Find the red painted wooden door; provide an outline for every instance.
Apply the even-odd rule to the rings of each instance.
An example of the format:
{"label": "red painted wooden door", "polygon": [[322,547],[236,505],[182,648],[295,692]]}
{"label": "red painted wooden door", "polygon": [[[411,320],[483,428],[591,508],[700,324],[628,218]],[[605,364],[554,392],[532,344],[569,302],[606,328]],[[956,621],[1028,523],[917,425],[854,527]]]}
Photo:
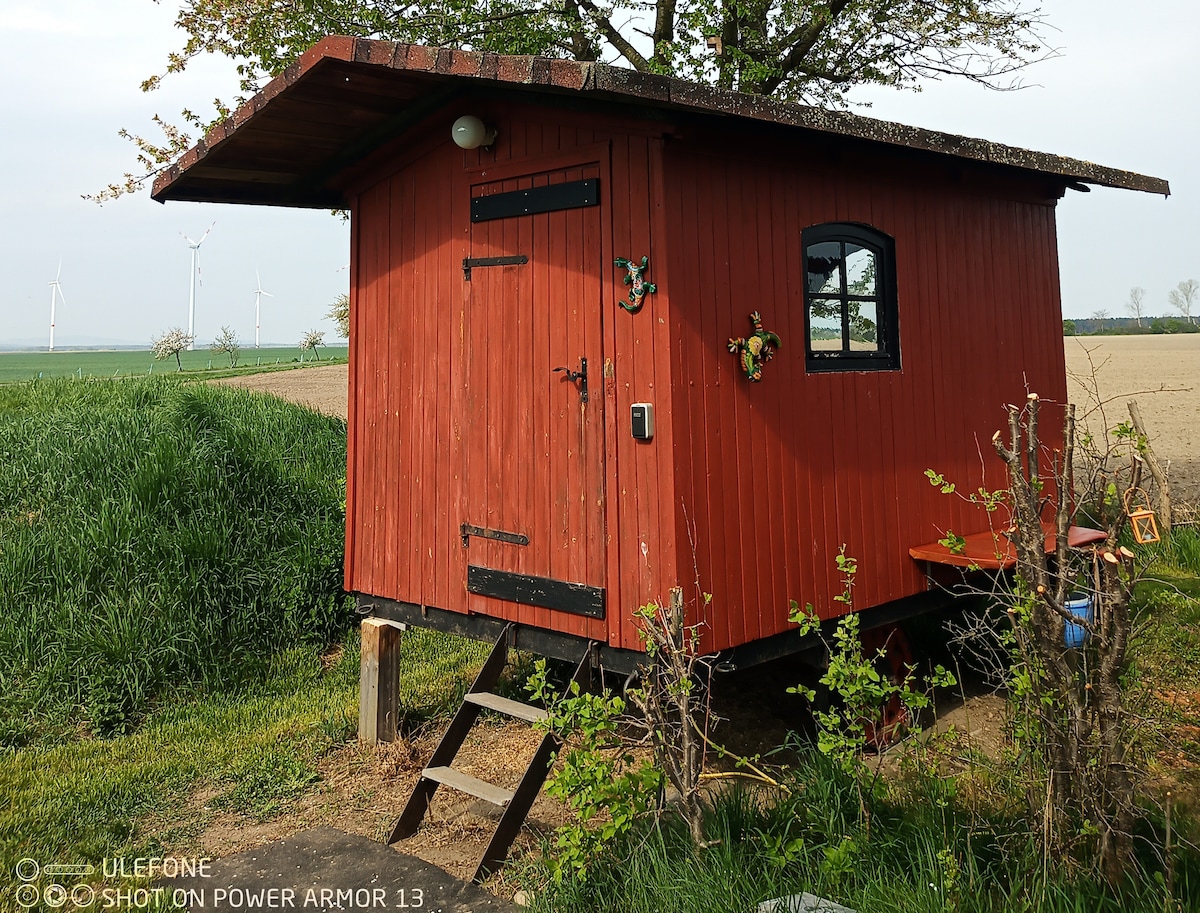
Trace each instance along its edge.
{"label": "red painted wooden door", "polygon": [[[557,613],[583,614],[560,586],[531,601],[482,594],[471,582],[487,572],[524,586],[526,578],[570,584],[601,598],[605,574],[603,359],[601,339],[601,205],[587,205],[471,222],[470,256],[473,263],[465,297],[463,327],[463,391],[464,513],[469,610],[568,631],[578,626]],[[471,195],[478,198],[599,179],[599,166],[588,165],[473,185]],[[566,372],[581,373],[586,358],[586,399],[584,377],[571,378]]]}

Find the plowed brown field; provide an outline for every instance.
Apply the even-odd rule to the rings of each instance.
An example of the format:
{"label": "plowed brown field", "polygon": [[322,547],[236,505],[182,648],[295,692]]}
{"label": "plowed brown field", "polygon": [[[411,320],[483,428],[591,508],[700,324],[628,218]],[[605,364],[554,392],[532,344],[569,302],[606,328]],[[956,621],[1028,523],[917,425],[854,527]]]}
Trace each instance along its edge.
{"label": "plowed brown field", "polygon": [[[1109,427],[1128,418],[1127,400],[1137,399],[1153,446],[1160,459],[1168,463],[1173,495],[1176,500],[1200,505],[1200,334],[1149,336],[1073,337],[1064,339],[1070,395],[1082,414],[1089,411],[1093,433],[1106,423]],[[267,391],[326,413],[346,417],[348,366],[337,365],[244,376],[221,381],[236,386]],[[1104,404],[1101,411],[1094,410],[1093,386]]]}
{"label": "plowed brown field", "polygon": [[1137,400],[1151,444],[1161,461],[1168,464],[1173,500],[1194,505],[1200,503],[1200,334],[1184,335],[1085,337],[1065,338],[1069,396],[1081,414],[1095,406],[1096,390],[1103,405],[1103,419],[1099,411],[1093,411],[1089,425],[1093,433],[1128,419],[1127,401]]}

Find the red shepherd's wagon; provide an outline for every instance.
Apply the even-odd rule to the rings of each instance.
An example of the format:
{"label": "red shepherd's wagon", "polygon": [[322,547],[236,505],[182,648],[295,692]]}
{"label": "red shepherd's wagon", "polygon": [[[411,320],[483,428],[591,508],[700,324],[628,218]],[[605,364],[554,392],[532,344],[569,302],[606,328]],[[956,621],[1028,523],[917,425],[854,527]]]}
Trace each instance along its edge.
{"label": "red shepherd's wagon", "polygon": [[1003,404],[1034,390],[1050,401],[1066,401],[1054,206],[1067,190],[1095,184],[1166,194],[1166,181],[1069,159],[587,63],[485,54],[332,36],[316,45],[155,182],[153,198],[348,209],[352,215],[350,385],[345,584],[376,617],[492,638],[511,622],[510,639],[543,653],[570,656],[592,641],[608,667],[630,668],[640,654],[633,609],[693,581],[713,599],[690,607],[707,651],[743,651],[738,662],[795,649],[788,600],[810,603],[827,619],[843,609],[834,557],[842,545],[859,561],[855,603],[881,620],[914,611],[929,591],[925,567],[909,551],[944,532],[976,533],[987,521],[928,485],[928,467],[954,478],[976,477]]}

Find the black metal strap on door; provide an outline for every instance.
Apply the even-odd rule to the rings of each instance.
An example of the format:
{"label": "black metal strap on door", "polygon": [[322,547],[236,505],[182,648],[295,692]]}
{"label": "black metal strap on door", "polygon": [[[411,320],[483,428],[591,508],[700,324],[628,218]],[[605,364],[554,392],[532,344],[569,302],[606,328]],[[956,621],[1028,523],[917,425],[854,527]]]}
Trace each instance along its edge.
{"label": "black metal strap on door", "polygon": [[599,205],[599,178],[592,178],[583,180],[561,183],[471,198],[471,222],[477,222]]}
{"label": "black metal strap on door", "polygon": [[512,255],[506,256],[475,258],[465,257],[462,262],[465,281],[471,281],[471,272],[473,268],[513,265],[523,265],[529,263],[528,255]]}
{"label": "black metal strap on door", "polygon": [[582,584],[468,565],[467,570],[467,592],[522,604],[555,610],[600,619],[605,618],[605,589]]}
{"label": "black metal strap on door", "polygon": [[479,537],[522,546],[528,546],[530,541],[528,535],[498,530],[488,529],[465,523],[461,523],[460,530],[463,548],[469,547],[469,540],[471,536]]}

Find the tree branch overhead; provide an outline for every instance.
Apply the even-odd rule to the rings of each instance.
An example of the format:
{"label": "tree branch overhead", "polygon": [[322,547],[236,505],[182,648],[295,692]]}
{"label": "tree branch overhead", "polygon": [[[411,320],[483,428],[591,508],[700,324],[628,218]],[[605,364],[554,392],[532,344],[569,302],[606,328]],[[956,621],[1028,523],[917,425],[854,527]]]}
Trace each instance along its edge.
{"label": "tree branch overhead", "polygon": [[[303,4],[249,3],[244,0],[184,0],[175,24],[187,36],[181,48],[168,52],[163,73],[146,78],[141,88],[151,92],[201,54],[217,54],[236,61],[241,95],[251,95],[325,35],[338,34],[471,50],[613,63],[742,92],[831,107],[846,107],[852,86],[869,84],[915,89],[922,80],[956,76],[999,88],[1010,88],[999,81],[1051,53],[1039,34],[1040,10],[1011,0],[820,0],[798,4],[788,0],[614,0],[433,0],[399,5],[381,0],[312,0]],[[130,130],[121,133],[137,147],[138,170],[89,198],[102,202],[141,188],[190,145],[190,136],[178,127],[156,117],[165,139],[156,142]],[[210,118],[184,112],[180,120],[201,133],[236,106],[217,102]],[[720,55],[709,51],[709,37],[719,38]]]}

